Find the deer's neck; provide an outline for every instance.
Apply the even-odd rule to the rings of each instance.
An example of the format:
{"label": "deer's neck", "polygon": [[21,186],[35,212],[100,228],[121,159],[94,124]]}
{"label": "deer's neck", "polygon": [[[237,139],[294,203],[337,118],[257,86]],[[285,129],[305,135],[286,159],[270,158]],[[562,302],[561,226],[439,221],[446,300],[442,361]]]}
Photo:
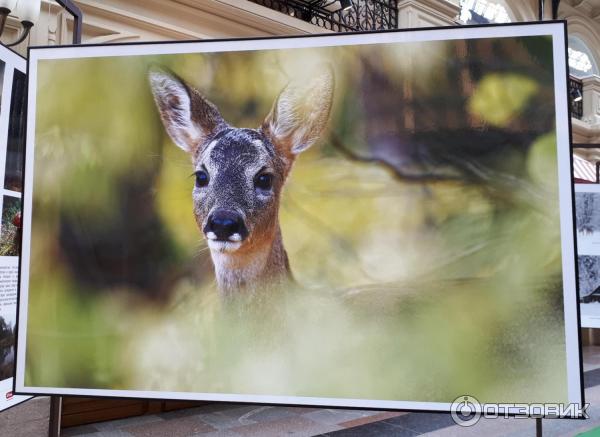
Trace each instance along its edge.
{"label": "deer's neck", "polygon": [[280,229],[278,224],[273,233],[262,241],[249,244],[247,248],[243,246],[235,252],[223,252],[211,250],[211,256],[214,264],[217,283],[220,291],[227,294],[242,291],[256,292],[262,289],[283,286],[291,277],[287,255],[284,248]]}

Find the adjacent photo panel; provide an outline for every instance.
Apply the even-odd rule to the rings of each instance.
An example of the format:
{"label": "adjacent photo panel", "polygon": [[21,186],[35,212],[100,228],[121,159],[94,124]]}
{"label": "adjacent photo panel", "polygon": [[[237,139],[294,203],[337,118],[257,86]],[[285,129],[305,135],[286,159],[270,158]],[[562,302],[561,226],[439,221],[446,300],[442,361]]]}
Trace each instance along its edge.
{"label": "adjacent photo panel", "polygon": [[2,83],[0,101],[0,180],[5,181],[0,189],[0,208],[2,212],[0,227],[0,412],[26,400],[30,396],[18,396],[13,394],[13,382],[16,354],[17,311],[19,259],[22,231],[22,215],[21,205],[25,143],[26,103],[26,59],[0,44],[0,85]]}
{"label": "adjacent photo panel", "polygon": [[600,163],[600,147],[594,147],[590,145],[573,144],[573,170],[575,186],[576,228],[577,242],[579,292],[580,301],[581,327],[586,328],[600,328],[600,185],[598,179],[597,163]]}
{"label": "adjacent photo panel", "polygon": [[[23,233],[16,391],[25,394],[107,396],[440,411],[449,411],[454,400],[469,394],[482,404],[549,402],[582,404],[581,373],[564,22],[220,41],[30,48]],[[4,250],[12,254],[16,203],[7,203],[2,215]],[[19,184],[6,176],[4,185],[18,191]]]}

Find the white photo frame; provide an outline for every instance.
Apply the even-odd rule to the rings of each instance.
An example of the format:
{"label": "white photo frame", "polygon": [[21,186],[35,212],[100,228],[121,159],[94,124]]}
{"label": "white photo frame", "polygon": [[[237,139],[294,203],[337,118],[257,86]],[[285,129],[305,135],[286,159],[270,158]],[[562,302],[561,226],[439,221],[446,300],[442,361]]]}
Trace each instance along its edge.
{"label": "white photo frame", "polygon": [[[87,387],[60,387],[31,385],[26,382],[28,355],[28,329],[30,285],[29,268],[33,255],[30,249],[33,204],[35,196],[34,188],[36,158],[36,132],[38,69],[39,63],[60,60],[110,57],[123,58],[131,56],[237,52],[281,49],[318,48],[349,45],[386,44],[399,44],[415,42],[465,40],[484,38],[513,38],[535,36],[545,36],[552,39],[553,62],[551,74],[553,74],[558,172],[557,176],[560,213],[564,322],[564,344],[567,393],[565,397],[555,401],[583,404],[583,392],[579,329],[578,301],[576,283],[575,253],[569,111],[567,81],[566,44],[566,24],[562,22],[522,23],[511,25],[472,26],[420,29],[401,31],[254,39],[222,40],[194,42],[152,43],[31,48],[29,52],[29,87],[25,182],[24,195],[24,219],[19,302],[20,306],[15,390],[19,393],[33,395],[72,395],[216,401],[360,408],[389,409],[451,412],[452,400],[445,402],[422,402],[418,400],[397,400],[343,398],[308,396],[255,394],[122,389],[102,389]],[[511,414],[520,414],[517,405],[507,408]]]}

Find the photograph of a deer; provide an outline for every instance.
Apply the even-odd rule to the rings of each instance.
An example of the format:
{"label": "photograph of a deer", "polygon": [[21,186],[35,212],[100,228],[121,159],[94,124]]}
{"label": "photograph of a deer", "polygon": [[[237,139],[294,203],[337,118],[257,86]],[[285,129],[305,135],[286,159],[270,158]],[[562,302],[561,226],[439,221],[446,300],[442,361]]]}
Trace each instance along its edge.
{"label": "photograph of a deer", "polygon": [[175,144],[190,154],[195,176],[195,185],[193,189],[193,210],[197,224],[207,241],[214,267],[219,290],[225,294],[242,290],[253,292],[261,289],[283,286],[292,279],[288,258],[284,246],[278,218],[280,200],[283,188],[297,156],[316,142],[326,126],[332,105],[334,82],[333,72],[326,68],[325,72],[304,84],[291,83],[281,91],[272,108],[260,127],[255,129],[233,127],[226,122],[215,105],[208,100],[199,92],[174,74],[163,70],[154,70],[149,73],[150,84],[164,127]]}

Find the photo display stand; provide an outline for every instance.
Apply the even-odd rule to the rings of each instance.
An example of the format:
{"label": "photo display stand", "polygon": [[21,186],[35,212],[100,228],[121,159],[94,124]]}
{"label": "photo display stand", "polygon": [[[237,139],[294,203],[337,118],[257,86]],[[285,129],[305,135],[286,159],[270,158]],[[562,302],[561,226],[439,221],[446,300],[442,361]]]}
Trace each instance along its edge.
{"label": "photo display stand", "polygon": [[586,144],[573,144],[573,167],[576,217],[575,221],[577,240],[578,274],[581,320],[581,328],[600,328],[600,145]]}
{"label": "photo display stand", "polygon": [[451,412],[454,400],[467,393],[487,404],[500,399],[525,404],[542,398],[564,403],[583,403],[575,269],[565,22],[544,22],[274,38],[30,48],[26,168],[18,342],[15,392],[27,394],[96,396]]}
{"label": "photo display stand", "polygon": [[0,102],[0,182],[2,183],[0,201],[1,218],[0,227],[0,412],[29,399],[31,397],[13,394],[13,381],[16,353],[16,338],[18,311],[17,306],[19,259],[22,230],[22,196],[25,140],[26,108],[26,60],[16,53],[0,44],[0,83],[2,84]]}

